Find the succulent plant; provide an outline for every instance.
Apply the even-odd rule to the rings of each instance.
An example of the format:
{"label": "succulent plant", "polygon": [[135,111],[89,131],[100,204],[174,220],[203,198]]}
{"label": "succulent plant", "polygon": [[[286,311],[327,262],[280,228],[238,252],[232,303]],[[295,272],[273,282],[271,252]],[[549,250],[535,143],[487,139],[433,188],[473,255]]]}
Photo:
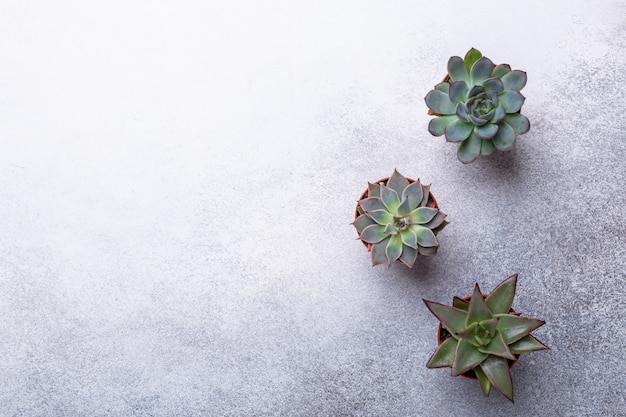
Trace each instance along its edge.
{"label": "succulent plant", "polygon": [[492,385],[513,402],[513,388],[509,367],[523,354],[548,348],[529,333],[544,324],[544,321],[522,317],[511,309],[516,288],[517,274],[503,281],[486,298],[481,292],[477,283],[469,301],[457,297],[453,298],[453,306],[448,306],[424,300],[428,308],[440,321],[440,345],[427,363],[427,368],[452,367],[452,376],[464,375],[477,378],[485,394],[489,395]]}
{"label": "succulent plant", "polygon": [[439,210],[436,202],[430,191],[430,185],[422,185],[419,180],[414,181],[405,177],[395,170],[392,176],[387,179],[368,184],[368,189],[363,194],[357,205],[356,219],[353,223],[361,239],[371,252],[373,266],[385,263],[390,265],[397,260],[409,267],[413,266],[418,255],[435,255],[438,249],[439,243],[436,236],[448,223],[445,219],[447,215]]}
{"label": "succulent plant", "polygon": [[525,98],[519,91],[526,85],[527,77],[525,72],[511,69],[508,64],[494,65],[492,61],[473,48],[463,58],[457,56],[451,57],[447,65],[448,73],[445,79],[426,95],[425,100],[431,115],[439,116],[430,121],[428,131],[435,136],[445,135],[446,140],[450,142],[461,142],[457,152],[459,160],[465,163],[473,162],[479,155],[491,155],[495,149],[503,151],[512,149],[517,135],[525,133],[530,129],[530,121],[520,113]]}

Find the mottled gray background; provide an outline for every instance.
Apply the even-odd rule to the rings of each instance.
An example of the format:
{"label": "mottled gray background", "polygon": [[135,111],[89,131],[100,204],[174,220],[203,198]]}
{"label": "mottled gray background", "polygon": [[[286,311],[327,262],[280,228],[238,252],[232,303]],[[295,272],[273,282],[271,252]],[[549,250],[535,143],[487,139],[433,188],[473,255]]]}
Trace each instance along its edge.
{"label": "mottled gray background", "polygon": [[[364,1],[266,2],[3,0],[0,13],[0,416],[157,416],[252,415],[541,416],[626,415],[626,289],[626,172],[626,1]],[[477,280],[486,292],[515,271],[521,275],[514,307],[523,314],[548,321],[534,333],[552,349],[524,356],[513,369],[515,405],[496,392],[486,399],[475,381],[449,377],[449,370],[427,370],[424,365],[435,347],[436,319],[426,310],[421,298],[445,302],[468,293]],[[428,134],[424,95],[443,77],[448,57],[465,53],[472,45],[494,60],[529,72],[524,111],[533,125],[512,150],[464,166],[456,160],[455,146]],[[429,184],[452,223],[441,234],[439,256],[419,260],[414,271],[400,265],[373,268],[350,223],[357,198],[369,182],[390,175],[394,168]]]}

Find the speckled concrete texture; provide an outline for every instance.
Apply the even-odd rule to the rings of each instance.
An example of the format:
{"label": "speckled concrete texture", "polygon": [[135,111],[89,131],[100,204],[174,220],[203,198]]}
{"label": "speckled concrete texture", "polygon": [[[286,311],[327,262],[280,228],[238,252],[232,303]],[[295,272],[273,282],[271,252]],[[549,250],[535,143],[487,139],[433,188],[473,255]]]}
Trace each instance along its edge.
{"label": "speckled concrete texture", "polygon": [[[367,1],[266,2],[7,0],[0,4],[0,403],[0,416],[626,416],[626,173],[626,1],[377,2]],[[512,273],[520,274],[515,310],[547,321],[535,334],[552,349],[524,356],[513,369],[515,404],[495,392],[487,399],[476,382],[449,376],[448,369],[428,370],[424,365],[434,349],[437,321],[426,309],[421,298],[444,302],[469,293],[476,281],[487,291]],[[520,137],[514,150],[464,165],[456,160],[455,145],[429,135],[424,95],[444,76],[447,59],[472,47],[529,75],[523,112],[531,119],[532,131]],[[369,182],[390,175],[394,169],[428,183],[452,223],[440,234],[441,249],[436,257],[419,259],[413,271],[400,265],[373,268],[350,223],[357,198]]]}

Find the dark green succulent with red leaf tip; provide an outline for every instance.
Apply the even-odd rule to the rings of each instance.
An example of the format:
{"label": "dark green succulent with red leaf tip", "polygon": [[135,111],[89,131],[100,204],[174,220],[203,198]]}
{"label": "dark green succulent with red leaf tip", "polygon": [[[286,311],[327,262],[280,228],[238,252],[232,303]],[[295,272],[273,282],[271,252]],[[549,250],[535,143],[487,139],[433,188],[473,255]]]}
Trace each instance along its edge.
{"label": "dark green succulent with red leaf tip", "polygon": [[356,218],[353,224],[359,235],[359,239],[364,242],[371,252],[373,266],[386,263],[390,265],[397,260],[409,267],[413,267],[418,255],[436,255],[439,244],[436,236],[448,223],[445,219],[447,215],[439,210],[436,202],[430,191],[430,185],[422,185],[419,180],[414,181],[403,176],[396,170],[389,179],[368,184],[368,189],[358,202]]}
{"label": "dark green succulent with red leaf tip", "polygon": [[445,336],[427,364],[427,368],[452,367],[452,376],[466,375],[478,379],[485,394],[489,395],[492,385],[513,402],[513,388],[509,367],[518,359],[519,355],[548,348],[529,333],[545,323],[544,321],[522,317],[511,309],[516,288],[517,274],[503,281],[486,298],[481,292],[477,283],[469,301],[455,296],[452,307],[424,300],[428,308],[441,321],[440,334]]}
{"label": "dark green succulent with red leaf tip", "polygon": [[430,121],[428,131],[435,136],[445,135],[446,140],[450,142],[460,142],[457,153],[460,160],[464,163],[472,162],[480,155],[491,155],[495,149],[503,151],[512,149],[517,135],[525,133],[530,129],[530,121],[520,113],[525,98],[519,91],[526,85],[527,77],[525,72],[511,69],[508,64],[494,65],[492,61],[473,48],[463,58],[457,56],[451,57],[448,63],[448,76],[425,96],[425,100],[431,115],[439,116]]}

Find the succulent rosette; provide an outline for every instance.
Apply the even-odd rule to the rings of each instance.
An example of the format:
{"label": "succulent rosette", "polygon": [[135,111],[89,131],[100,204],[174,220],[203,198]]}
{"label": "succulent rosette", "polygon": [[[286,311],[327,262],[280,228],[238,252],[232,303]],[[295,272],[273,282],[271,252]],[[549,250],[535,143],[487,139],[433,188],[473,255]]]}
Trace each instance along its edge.
{"label": "succulent rosette", "polygon": [[424,300],[428,308],[440,321],[440,344],[428,362],[427,368],[452,367],[451,376],[464,375],[477,378],[487,396],[493,386],[513,402],[513,387],[509,368],[523,354],[548,348],[529,333],[545,323],[544,321],[522,317],[511,309],[516,289],[517,275],[513,275],[502,282],[489,294],[484,297],[477,283],[469,300],[455,297],[452,306],[448,306],[434,302]]}
{"label": "succulent rosette", "polygon": [[514,70],[507,64],[495,65],[489,58],[485,57],[477,50],[473,48],[462,58],[457,56],[451,57],[448,63],[448,73],[445,79],[426,95],[425,100],[431,115],[438,116],[431,120],[428,127],[429,132],[435,136],[445,135],[447,141],[460,143],[457,154],[459,159],[464,163],[472,162],[480,155],[491,155],[495,149],[502,151],[510,150],[515,143],[516,135],[526,133],[530,128],[530,120],[520,113],[525,97],[519,92],[527,83],[527,76],[524,71]]}
{"label": "succulent rosette", "polygon": [[355,221],[352,223],[357,230],[360,239],[371,252],[373,266],[384,263],[389,264],[398,261],[412,268],[418,255],[436,255],[439,245],[436,235],[449,223],[445,219],[447,215],[439,210],[436,202],[430,191],[430,185],[424,185],[418,180],[414,181],[403,176],[396,170],[390,178],[373,183],[369,183],[366,191],[358,202]]}

